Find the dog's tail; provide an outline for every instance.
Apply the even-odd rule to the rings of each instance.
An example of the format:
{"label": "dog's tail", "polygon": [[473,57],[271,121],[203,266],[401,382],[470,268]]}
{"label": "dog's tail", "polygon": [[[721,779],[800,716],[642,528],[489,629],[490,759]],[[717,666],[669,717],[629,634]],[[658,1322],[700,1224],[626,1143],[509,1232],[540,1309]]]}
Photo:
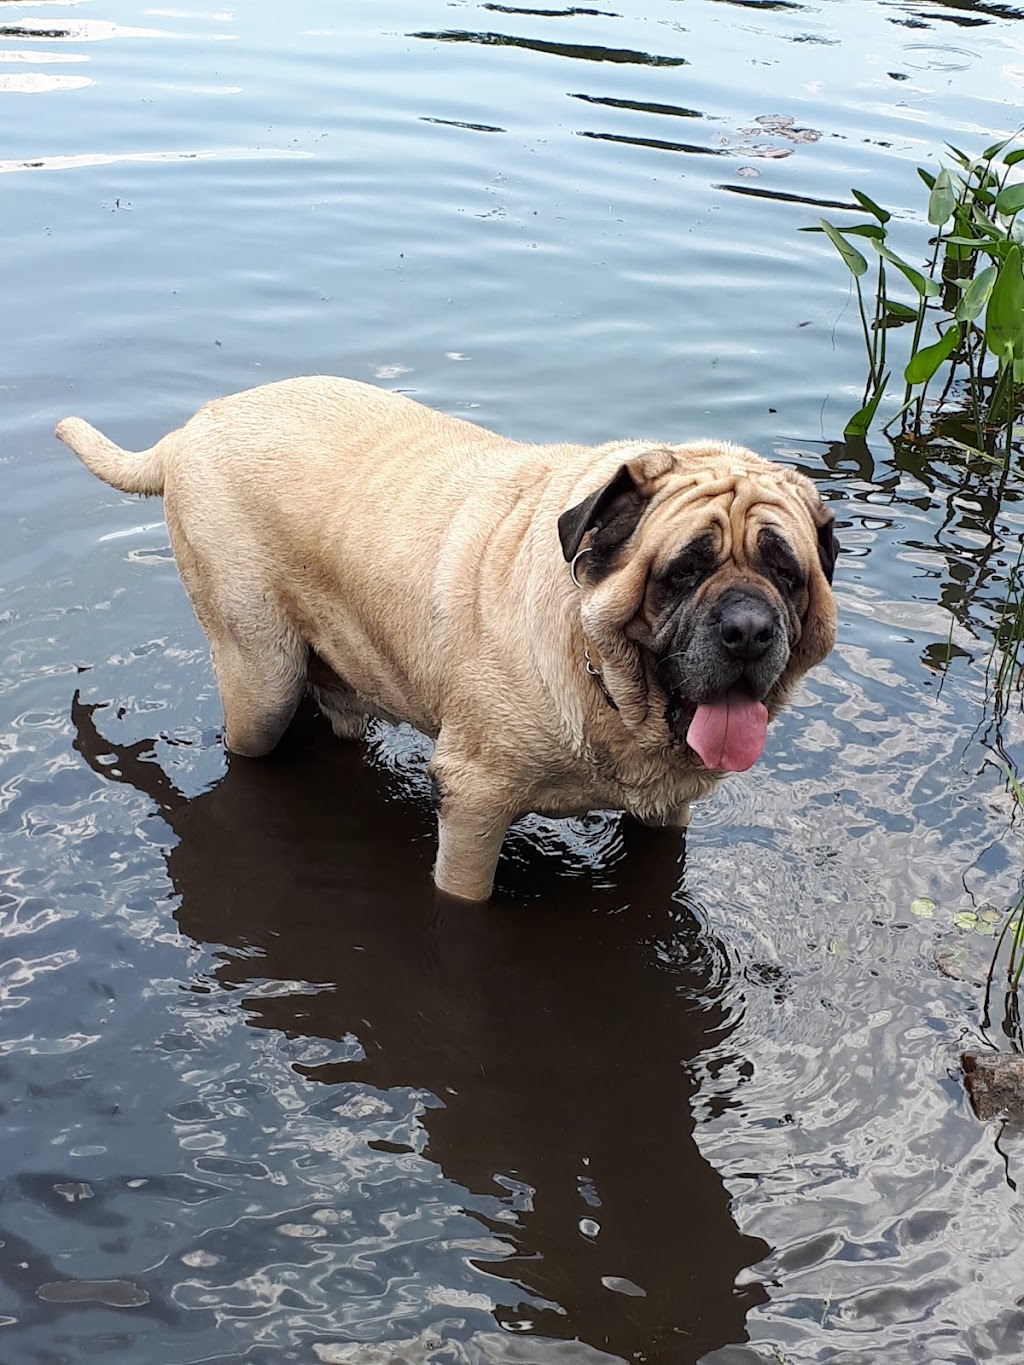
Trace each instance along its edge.
{"label": "dog's tail", "polygon": [[88,469],[105,482],[126,493],[160,496],[164,491],[166,459],[176,448],[179,432],[171,432],[152,447],[140,452],[129,452],[119,447],[91,425],[79,417],[68,417],[58,423],[55,433],[80,459]]}

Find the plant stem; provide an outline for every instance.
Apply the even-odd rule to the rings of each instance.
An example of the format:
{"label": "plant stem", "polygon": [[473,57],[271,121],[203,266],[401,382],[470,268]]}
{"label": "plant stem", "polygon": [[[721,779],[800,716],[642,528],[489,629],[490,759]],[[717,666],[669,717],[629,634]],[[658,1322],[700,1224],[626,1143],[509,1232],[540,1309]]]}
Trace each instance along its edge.
{"label": "plant stem", "polygon": [[873,343],[865,309],[863,295],[859,278],[855,276],[855,281],[859,313],[861,320],[869,366],[869,379],[864,392],[864,403],[868,401],[868,394],[877,386],[878,374],[875,361],[875,348]]}

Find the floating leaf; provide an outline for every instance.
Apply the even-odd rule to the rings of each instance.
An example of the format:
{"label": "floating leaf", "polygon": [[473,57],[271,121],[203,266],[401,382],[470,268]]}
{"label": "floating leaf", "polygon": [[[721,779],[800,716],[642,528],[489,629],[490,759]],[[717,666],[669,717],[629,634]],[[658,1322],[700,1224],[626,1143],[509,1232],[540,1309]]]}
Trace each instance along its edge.
{"label": "floating leaf", "polygon": [[932,918],[937,908],[937,903],[932,899],[928,897],[918,897],[913,900],[910,905],[911,913],[922,918]]}
{"label": "floating leaf", "polygon": [[918,314],[917,310],[897,301],[886,299],[884,303],[884,309],[886,316],[903,323],[916,321]]}
{"label": "floating leaf", "polygon": [[981,313],[987,304],[998,274],[998,267],[990,264],[968,283],[961,299],[955,308],[955,318],[961,322],[973,322]]}
{"label": "floating leaf", "polygon": [[1001,918],[1000,914],[989,907],[985,907],[978,913],[967,911],[961,912],[954,916],[953,922],[956,927],[968,932],[972,932],[985,936],[991,936],[995,934]]}
{"label": "floating leaf", "polygon": [[997,196],[995,202],[996,211],[1006,216],[1011,216],[1024,208],[1024,182],[1018,182],[1004,187]]}
{"label": "floating leaf", "polygon": [[925,383],[931,379],[943,362],[947,360],[960,342],[960,329],[958,323],[953,323],[937,342],[914,353],[905,369],[904,376],[907,383],[911,385]]}
{"label": "floating leaf", "polygon": [[826,220],[820,219],[822,229],[839,252],[851,273],[858,278],[868,270],[867,260],[856,249],[845,240],[839,230]]}
{"label": "floating leaf", "polygon": [[929,198],[927,217],[929,223],[940,227],[946,223],[952,215],[957,201],[950,173],[943,167],[937,176]]}
{"label": "floating leaf", "polygon": [[851,192],[855,199],[884,226],[891,219],[891,214],[875,203],[870,197],[853,188]]}

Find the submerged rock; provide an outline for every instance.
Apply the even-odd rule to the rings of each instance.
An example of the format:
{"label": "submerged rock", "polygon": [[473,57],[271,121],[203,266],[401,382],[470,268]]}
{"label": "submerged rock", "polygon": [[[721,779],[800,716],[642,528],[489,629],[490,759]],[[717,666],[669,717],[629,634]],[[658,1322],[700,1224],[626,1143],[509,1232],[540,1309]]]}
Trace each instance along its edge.
{"label": "submerged rock", "polygon": [[1014,1053],[987,1052],[963,1054],[962,1060],[965,1084],[976,1114],[981,1120],[1002,1115],[1018,1122],[1024,1122],[1024,1056]]}

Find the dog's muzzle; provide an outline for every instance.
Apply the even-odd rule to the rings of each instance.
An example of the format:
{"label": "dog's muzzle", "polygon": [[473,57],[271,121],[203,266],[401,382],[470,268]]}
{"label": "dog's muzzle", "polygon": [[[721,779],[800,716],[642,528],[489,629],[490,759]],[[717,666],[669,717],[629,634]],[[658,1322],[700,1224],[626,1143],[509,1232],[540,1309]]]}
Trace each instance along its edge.
{"label": "dog's muzzle", "polygon": [[751,765],[763,750],[768,714],[763,704],[789,661],[789,642],[784,618],[778,606],[756,588],[738,584],[692,613],[681,612],[659,644],[659,676],[670,697],[668,716],[672,729],[692,747],[708,768],[738,771]]}

